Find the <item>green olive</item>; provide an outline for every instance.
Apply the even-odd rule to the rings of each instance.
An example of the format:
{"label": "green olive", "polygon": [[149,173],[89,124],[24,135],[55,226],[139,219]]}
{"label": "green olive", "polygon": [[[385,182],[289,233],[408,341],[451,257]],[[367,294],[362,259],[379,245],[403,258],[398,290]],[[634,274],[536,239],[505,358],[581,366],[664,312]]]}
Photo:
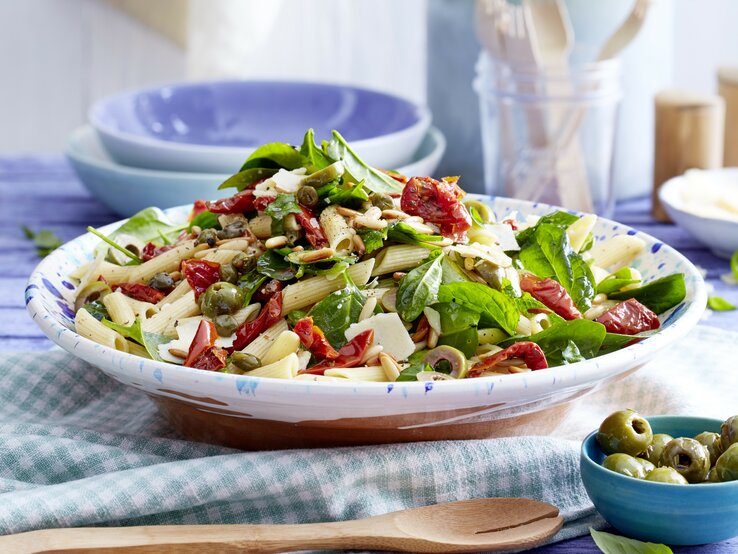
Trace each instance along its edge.
{"label": "green olive", "polygon": [[633,458],[642,465],[646,474],[654,470],[656,467],[653,463],[646,459],[638,457]]}
{"label": "green olive", "polygon": [[718,458],[714,469],[720,482],[734,481],[738,480],[738,443],[734,443],[728,447],[722,455]]}
{"label": "green olive", "polygon": [[389,194],[378,192],[373,192],[369,197],[370,201],[372,205],[382,210],[390,210],[395,208],[394,202],[392,198]]}
{"label": "green olive", "polygon": [[605,454],[623,453],[635,456],[645,451],[653,437],[652,431],[648,422],[634,410],[626,409],[614,413],[607,417],[602,423],[597,434],[597,441]]}
{"label": "green olive", "polygon": [[249,272],[256,267],[257,260],[257,256],[248,254],[243,252],[240,252],[232,259],[231,264],[239,273],[244,274]]}
{"label": "green olive", "polygon": [[313,186],[307,185],[303,185],[297,192],[296,198],[299,204],[306,207],[311,208],[317,205],[319,201],[319,196],[316,190]]}
{"label": "green olive", "polygon": [[726,450],[733,444],[738,443],[738,415],[729,418],[722,423],[721,428],[721,446]]}
{"label": "green olive", "polygon": [[221,281],[227,282],[232,284],[236,284],[238,282],[239,276],[238,270],[231,264],[223,264],[220,268],[220,275]]}
{"label": "green olive", "polygon": [[660,465],[666,467],[672,467],[684,477],[689,483],[697,483],[705,480],[710,468],[710,454],[707,448],[699,442],[694,439],[688,438],[676,438],[665,445],[660,461]]}
{"label": "green olive", "polygon": [[261,366],[261,362],[259,358],[253,355],[243,352],[237,351],[232,354],[231,358],[231,362],[243,371],[250,371],[258,368]]}
{"label": "green olive", "polygon": [[233,313],[242,307],[244,296],[242,289],[229,283],[221,281],[213,284],[207,289],[200,299],[200,305],[202,313],[209,318],[213,319],[219,315],[228,314]]}
{"label": "green olive", "polygon": [[195,241],[195,245],[206,244],[211,247],[215,246],[218,239],[217,231],[211,228],[202,230]]}
{"label": "green olive", "polygon": [[720,482],[720,480],[718,476],[718,474],[715,468],[712,468],[709,472],[707,477],[705,481],[703,482],[708,483],[715,483]]}
{"label": "green olive", "polygon": [[230,239],[239,237],[243,236],[246,228],[244,220],[237,220],[225,226],[221,231],[217,232],[218,239]]}
{"label": "green olive", "polygon": [[165,291],[169,290],[174,287],[174,281],[168,273],[164,272],[157,273],[149,280],[148,285],[149,286],[156,289],[161,291]]}
{"label": "green olive", "polygon": [[641,479],[645,478],[647,472],[645,466],[638,460],[632,456],[622,453],[615,453],[606,457],[602,465],[607,469],[631,477]]}
{"label": "green olive", "polygon": [[718,433],[710,432],[703,432],[694,437],[695,439],[706,447],[710,455],[710,461],[712,467],[715,464],[717,460],[723,452],[720,435]]}
{"label": "green olive", "polygon": [[213,322],[216,328],[218,335],[222,337],[227,337],[232,335],[238,327],[238,323],[235,318],[231,315],[227,314],[217,315],[213,320]]}
{"label": "green olive", "polygon": [[667,434],[654,434],[651,442],[646,449],[641,455],[653,464],[657,466],[659,465],[664,446],[674,438]]}
{"label": "green olive", "polygon": [[669,467],[657,467],[646,475],[645,480],[664,483],[688,485],[688,481],[677,471],[673,468]]}

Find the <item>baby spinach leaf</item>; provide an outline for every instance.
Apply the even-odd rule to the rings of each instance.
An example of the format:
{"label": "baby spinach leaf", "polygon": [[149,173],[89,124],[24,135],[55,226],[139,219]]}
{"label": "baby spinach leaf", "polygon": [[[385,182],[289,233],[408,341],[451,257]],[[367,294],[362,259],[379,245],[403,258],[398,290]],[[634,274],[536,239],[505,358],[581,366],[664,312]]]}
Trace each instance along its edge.
{"label": "baby spinach leaf", "polygon": [[290,325],[294,327],[295,324],[301,319],[302,319],[308,315],[306,311],[300,310],[293,310],[287,314],[287,318]]}
{"label": "baby spinach leaf", "polygon": [[278,169],[274,168],[255,167],[240,171],[227,179],[218,187],[218,190],[230,188],[235,188],[240,192],[247,188],[256,181],[270,177],[277,173]]}
{"label": "baby spinach leaf", "polygon": [[330,158],[336,161],[341,161],[350,180],[357,183],[364,181],[366,188],[373,192],[402,192],[403,186],[400,182],[370,166],[358,157],[338,131],[333,130],[333,139],[324,148],[324,153]]}
{"label": "baby spinach leaf", "polygon": [[442,272],[442,256],[438,256],[415,268],[401,279],[397,293],[396,304],[398,313],[406,322],[411,322],[418,318],[425,307],[435,302],[441,282]]}
{"label": "baby spinach leaf", "polygon": [[132,261],[125,265],[139,265],[143,262],[140,257],[130,250],[119,244],[113,241],[110,237],[106,236],[89,225],[87,231],[98,237],[106,244],[122,253]]}
{"label": "baby spinach leaf", "polygon": [[635,334],[637,335],[627,335],[615,333],[607,333],[599,351],[598,356],[604,355],[619,350],[646,338],[647,338],[657,332],[657,330],[653,330]]}
{"label": "baby spinach leaf", "polygon": [[282,168],[291,170],[305,166],[305,160],[301,153],[296,150],[293,146],[285,143],[276,142],[263,145],[254,150],[241,168],[240,172],[250,169],[259,168]]}
{"label": "baby spinach leaf", "polygon": [[254,293],[258,290],[268,277],[265,275],[257,271],[252,271],[240,277],[237,286],[242,289],[244,296],[243,307],[249,304]]}
{"label": "baby spinach leaf", "polygon": [[468,309],[480,312],[480,319],[479,324],[485,327],[499,327],[511,336],[515,334],[520,314],[514,301],[505,294],[480,283],[466,282],[452,282],[454,283],[442,284],[439,289],[438,296],[438,302],[454,302],[463,306]]}
{"label": "baby spinach leaf", "polygon": [[271,226],[272,235],[276,236],[284,234],[284,218],[291,213],[301,213],[301,209],[293,194],[278,194],[275,200],[265,208],[264,213],[270,216],[272,221]]}
{"label": "baby spinach leaf", "polygon": [[51,230],[43,229],[37,232],[32,231],[29,227],[23,225],[21,228],[26,238],[33,241],[37,251],[38,256],[42,258],[49,254],[58,247],[62,245],[62,242]]}
{"label": "baby spinach leaf", "polygon": [[477,326],[480,318],[480,313],[455,302],[441,302],[433,305],[433,308],[440,314],[441,327],[442,335],[451,334],[468,329],[468,328]]}
{"label": "baby spinach leaf", "polygon": [[608,295],[620,290],[626,286],[638,283],[640,280],[632,278],[631,268],[627,267],[624,267],[608,276],[599,283],[597,287],[597,293],[600,294],[600,293]]}
{"label": "baby spinach leaf", "polygon": [[382,248],[387,237],[388,232],[388,228],[385,228],[381,230],[374,230],[366,228],[361,228],[357,230],[357,232],[361,238],[365,246],[366,252],[368,254]]}
{"label": "baby spinach leaf", "polygon": [[439,337],[438,344],[450,346],[455,348],[462,352],[468,359],[475,355],[478,345],[478,333],[476,327],[469,327],[469,328],[450,334],[445,334]]}
{"label": "baby spinach leaf", "polygon": [[396,382],[403,381],[418,381],[418,374],[422,372],[428,372],[433,371],[433,368],[428,364],[422,361],[417,361],[419,362],[413,363],[401,371],[399,375],[396,380]]}
{"label": "baby spinach leaf", "polygon": [[313,172],[331,165],[335,161],[327,156],[315,143],[314,132],[311,127],[306,133],[302,144],[300,148],[300,153],[303,157],[309,172]]}
{"label": "baby spinach leaf", "polygon": [[564,229],[579,219],[579,216],[574,215],[567,212],[557,211],[543,216],[532,226],[517,233],[516,240],[521,247],[531,239],[539,226],[549,224],[557,226]]}
{"label": "baby spinach leaf", "polygon": [[332,293],[316,304],[310,312],[314,322],[324,333],[333,347],[339,348],[347,342],[344,333],[351,324],[356,323],[365,302],[366,298],[353,283],[349,283],[344,288]]}
{"label": "baby spinach leaf", "polygon": [[101,300],[94,300],[83,305],[82,308],[86,310],[94,317],[99,321],[101,321],[104,319],[109,319],[109,315],[107,309]]}
{"label": "baby spinach leaf", "polygon": [[641,287],[619,292],[609,295],[609,298],[615,300],[625,300],[633,298],[650,309],[657,314],[660,314],[680,303],[686,297],[686,288],[683,274],[674,274],[653,281]]}
{"label": "baby spinach leaf", "polygon": [[128,235],[136,238],[145,243],[150,242],[155,242],[165,237],[168,239],[174,239],[183,229],[181,225],[175,225],[169,221],[160,209],[150,207],[142,210],[135,214],[119,227],[108,235],[112,240],[121,235]]}
{"label": "baby spinach leaf", "polygon": [[196,216],[192,220],[187,227],[187,231],[191,231],[193,227],[197,226],[201,229],[206,229],[219,227],[218,215],[206,210],[202,212]]}
{"label": "baby spinach leaf", "polygon": [[298,276],[298,269],[292,264],[285,260],[284,256],[272,250],[268,250],[257,259],[257,271],[263,275],[282,281],[288,281]]}
{"label": "baby spinach leaf", "polygon": [[143,331],[140,318],[137,318],[131,326],[124,326],[105,319],[101,320],[103,324],[126,337],[145,347],[150,357],[157,361],[163,361],[158,350],[158,345],[169,343],[172,339],[169,337],[155,333]]}
{"label": "baby spinach leaf", "polygon": [[446,284],[454,282],[469,282],[470,280],[457,263],[445,256],[444,256],[442,264],[442,283]]}
{"label": "baby spinach leaf", "polygon": [[343,186],[338,186],[331,191],[326,197],[327,203],[350,207],[357,207],[368,200],[369,198],[362,181],[354,184],[348,183]]}
{"label": "baby spinach leaf", "polygon": [[731,303],[725,299],[719,296],[709,296],[707,302],[707,307],[714,311],[729,311],[736,310],[736,306]]}
{"label": "baby spinach leaf", "polygon": [[409,225],[401,221],[397,221],[389,225],[387,231],[387,238],[392,241],[402,243],[422,246],[428,248],[437,248],[436,242],[443,241],[443,237],[439,235],[433,235],[420,233]]}
{"label": "baby spinach leaf", "polygon": [[590,533],[595,543],[604,554],[673,554],[673,551],[666,545],[640,541],[604,532],[598,531],[590,528]]}

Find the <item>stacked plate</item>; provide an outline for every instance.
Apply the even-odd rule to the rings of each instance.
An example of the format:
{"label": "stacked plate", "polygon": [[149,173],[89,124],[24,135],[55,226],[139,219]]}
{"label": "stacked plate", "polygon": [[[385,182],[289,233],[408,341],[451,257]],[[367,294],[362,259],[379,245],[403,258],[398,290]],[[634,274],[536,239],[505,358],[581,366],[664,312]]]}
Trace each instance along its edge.
{"label": "stacked plate", "polygon": [[66,154],[84,184],[98,199],[117,213],[128,216],[145,207],[154,205],[164,208],[219,196],[218,185],[239,169],[244,161],[257,146],[271,142],[301,143],[305,130],[313,127],[318,141],[329,138],[333,129],[338,130],[368,163],[377,167],[396,170],[405,175],[430,175],[435,171],[445,150],[445,139],[439,130],[431,126],[431,115],[427,109],[397,96],[357,87],[328,84],[293,82],[222,81],[170,85],[118,94],[99,101],[89,111],[90,124],[75,130],[69,138]]}

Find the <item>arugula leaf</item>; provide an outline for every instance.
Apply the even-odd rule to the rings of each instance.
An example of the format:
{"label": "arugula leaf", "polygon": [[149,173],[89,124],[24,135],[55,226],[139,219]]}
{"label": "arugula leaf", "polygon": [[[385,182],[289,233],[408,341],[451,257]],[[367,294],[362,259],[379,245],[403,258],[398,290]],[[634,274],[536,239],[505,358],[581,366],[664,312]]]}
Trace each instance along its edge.
{"label": "arugula leaf", "polygon": [[521,248],[519,257],[525,268],[541,278],[554,278],[568,291],[577,307],[582,311],[586,311],[591,306],[591,302],[595,295],[594,278],[588,265],[579,254],[571,249],[565,229],[553,224],[546,223],[537,225],[534,233]]}
{"label": "arugula leaf", "polygon": [[333,204],[349,207],[355,207],[359,206],[364,202],[368,201],[369,197],[364,187],[364,182],[362,181],[354,184],[348,183],[346,184],[349,185],[343,188],[339,187],[334,188],[326,197],[326,203]]}
{"label": "arugula leaf", "polygon": [[270,177],[277,173],[278,169],[274,168],[255,167],[240,171],[225,180],[218,188],[218,190],[230,188],[236,188],[240,192],[247,188],[256,181]]}
{"label": "arugula leaf", "polygon": [[632,273],[630,267],[624,267],[609,275],[598,284],[597,289],[598,294],[602,293],[607,295],[616,292],[629,285],[635,284],[641,281],[632,277]]}
{"label": "arugula leaf", "polygon": [[188,224],[187,229],[188,232],[192,230],[192,228],[196,226],[203,230],[206,229],[219,227],[218,215],[206,210],[202,212],[193,218],[191,222]]}
{"label": "arugula leaf", "polygon": [[[373,192],[402,192],[404,186],[399,182],[365,163],[351,148],[342,136],[335,129],[332,134],[334,138],[324,148],[324,153],[333,160],[342,162],[346,172],[351,181],[357,183],[364,181],[366,187]],[[343,179],[346,180],[346,174]]]}
{"label": "arugula leaf", "polygon": [[87,231],[91,233],[113,248],[119,251],[132,260],[127,265],[139,265],[142,263],[142,259],[134,253],[121,245],[113,241],[110,237],[106,236],[97,230],[90,226],[88,226]]}
{"label": "arugula leaf", "polygon": [[62,245],[62,241],[50,230],[42,229],[36,233],[28,227],[24,225],[21,228],[26,238],[33,241],[39,257],[45,257],[58,247]]}
{"label": "arugula leaf", "polygon": [[261,168],[282,168],[291,170],[305,166],[305,160],[301,153],[296,150],[293,146],[285,143],[276,142],[263,145],[254,150],[242,166],[240,172],[250,169]]}
{"label": "arugula leaf", "polygon": [[292,264],[285,260],[283,256],[273,250],[268,250],[257,259],[257,271],[263,275],[282,281],[288,281],[296,277],[298,273],[298,269]]}
{"label": "arugula leaf", "polygon": [[316,145],[314,137],[314,132],[312,128],[309,128],[304,137],[303,142],[300,148],[300,153],[303,157],[309,172],[313,172],[331,165],[335,161],[330,158]]}
{"label": "arugula leaf", "polygon": [[479,342],[478,332],[476,327],[471,327],[454,333],[441,335],[438,340],[438,345],[445,345],[453,347],[460,351],[468,358],[470,358],[475,355]]}
{"label": "arugula leaf", "polygon": [[104,319],[109,319],[109,315],[107,309],[101,300],[94,300],[83,305],[82,308],[86,310],[94,317],[99,321],[101,321]]}
{"label": "arugula leaf", "polygon": [[435,302],[441,284],[442,270],[441,264],[443,255],[439,255],[412,270],[400,280],[396,300],[397,313],[407,322],[411,322],[418,318],[425,307]]}
{"label": "arugula leaf", "polygon": [[432,243],[443,241],[443,237],[439,235],[433,235],[420,233],[412,227],[401,221],[397,221],[389,225],[387,229],[387,238],[392,241],[402,243],[422,246],[428,248],[438,248],[439,246]]}
{"label": "arugula leaf", "polygon": [[609,298],[615,300],[626,300],[630,298],[634,298],[639,302],[658,314],[660,314],[680,303],[686,297],[686,288],[683,274],[674,274],[669,276],[653,281],[641,287],[619,292],[609,295]]}
{"label": "arugula leaf", "polygon": [[[577,319],[569,321],[563,320],[540,332],[529,337],[517,337],[501,342],[498,346],[505,348],[516,342],[525,341],[531,341],[537,343],[544,352],[550,366],[566,364],[581,360],[580,356],[586,359],[593,358],[598,354],[606,336],[605,326],[596,322],[584,319]],[[578,357],[574,347],[578,352]]]}
{"label": "arugula leaf", "polygon": [[126,235],[134,237],[144,243],[152,242],[156,242],[165,237],[165,241],[176,238],[183,228],[181,225],[175,225],[169,221],[160,209],[148,207],[135,214],[119,227],[107,236],[112,240],[121,235]]}
{"label": "arugula leaf", "polygon": [[609,533],[598,531],[590,528],[590,533],[595,543],[604,554],[673,554],[673,551],[666,545],[640,541]]}
{"label": "arugula leaf", "polygon": [[291,213],[301,213],[301,209],[293,194],[278,194],[275,200],[265,208],[264,213],[271,217],[271,231],[273,236],[283,235],[284,231],[284,218]]}
{"label": "arugula leaf", "polygon": [[313,307],[310,314],[313,318],[314,324],[321,329],[332,346],[339,348],[347,342],[344,333],[349,326],[357,321],[366,299],[359,289],[353,283],[349,283],[343,288],[327,296]]}
{"label": "arugula leaf", "polygon": [[252,271],[240,277],[237,286],[242,289],[244,296],[243,307],[249,304],[253,295],[261,286],[266,281],[267,276],[256,271]]}
{"label": "arugula leaf", "polygon": [[151,358],[157,361],[163,361],[158,352],[158,345],[169,343],[172,339],[166,336],[154,333],[143,331],[140,318],[136,318],[135,322],[130,326],[120,325],[106,319],[101,320],[104,325],[118,332],[125,337],[129,338],[141,345],[145,347]]}
{"label": "arugula leaf", "polygon": [[357,232],[361,238],[365,246],[367,255],[368,254],[375,251],[383,247],[384,242],[387,238],[388,232],[388,228],[386,227],[381,230],[374,230],[367,228],[359,228]]}
{"label": "arugula leaf", "polygon": [[707,307],[714,311],[728,311],[737,310],[736,306],[732,304],[728,301],[721,297],[717,296],[709,296],[707,302]]}
{"label": "arugula leaf", "polygon": [[442,284],[439,289],[438,296],[438,302],[453,302],[480,313],[480,319],[479,324],[485,327],[499,327],[511,336],[515,334],[520,314],[514,301],[505,294],[480,283],[466,282],[452,282],[454,283]]}
{"label": "arugula leaf", "polygon": [[396,382],[403,381],[418,381],[418,373],[429,371],[433,371],[433,368],[428,364],[424,362],[420,361],[419,362],[413,363],[401,371],[399,375],[396,380]]}

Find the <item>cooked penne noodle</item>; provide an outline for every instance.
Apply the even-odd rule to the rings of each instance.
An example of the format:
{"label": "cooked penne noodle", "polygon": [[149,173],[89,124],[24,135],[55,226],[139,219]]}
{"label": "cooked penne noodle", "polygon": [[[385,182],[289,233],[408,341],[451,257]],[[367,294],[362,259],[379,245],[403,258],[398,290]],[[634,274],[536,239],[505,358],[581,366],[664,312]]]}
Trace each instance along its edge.
{"label": "cooked penne noodle", "polygon": [[186,295],[169,304],[162,305],[159,312],[142,323],[143,329],[148,332],[155,333],[167,336],[176,337],[175,325],[178,320],[197,315],[201,312],[198,304],[195,300],[194,291],[189,291]]}
{"label": "cooked penne noodle", "polygon": [[291,353],[296,353],[300,345],[300,339],[298,335],[291,331],[284,331],[279,334],[261,360],[264,365],[270,364],[284,358]]}
{"label": "cooked penne noodle", "polygon": [[382,249],[376,256],[376,263],[372,272],[372,276],[384,275],[417,267],[419,263],[426,259],[430,252],[427,248],[413,245],[394,245]]}
{"label": "cooked penne noodle", "polygon": [[78,334],[91,340],[99,344],[106,346],[125,352],[129,352],[129,342],[119,333],[105,326],[94,317],[86,309],[80,309],[77,313],[75,319],[75,329]]}
{"label": "cooked penne noodle", "polygon": [[336,382],[347,381],[347,379],[339,377],[333,377],[322,375],[316,375],[310,374],[304,373],[306,374],[299,374],[294,378],[295,380],[308,381]]}
{"label": "cooked penne noodle", "polygon": [[126,296],[119,291],[103,296],[102,301],[107,310],[111,320],[115,323],[126,326],[130,326],[135,322],[136,316]]}
{"label": "cooked penne noodle", "polygon": [[381,365],[376,366],[363,366],[348,368],[333,368],[325,370],[324,375],[334,377],[340,377],[354,381],[361,381],[384,382],[388,380],[384,370]]}
{"label": "cooked penne noodle", "polygon": [[298,356],[294,353],[292,353],[279,360],[246,373],[247,376],[268,377],[282,379],[291,379],[297,376],[298,369]]}
{"label": "cooked penne noodle", "polygon": [[170,304],[186,295],[193,290],[186,279],[182,279],[177,285],[172,292],[171,292],[156,304],[161,308],[164,304]]}
{"label": "cooked penne noodle", "polygon": [[232,315],[238,325],[242,324],[253,319],[258,313],[261,307],[259,303],[253,303],[239,310]]}
{"label": "cooked penne noodle", "polygon": [[235,250],[219,248],[213,250],[209,250],[206,255],[202,257],[202,259],[222,265],[228,264],[239,254],[243,252],[240,250]]}
{"label": "cooked penne noodle", "polygon": [[272,220],[270,216],[266,215],[259,215],[249,220],[248,226],[253,235],[259,239],[266,239],[272,237],[271,228]]}
{"label": "cooked penne noodle", "polygon": [[596,265],[613,272],[623,267],[630,265],[643,250],[645,246],[645,242],[640,238],[630,235],[617,235],[609,239],[595,244],[589,252],[592,259]]}
{"label": "cooked penne noodle", "polygon": [[255,356],[260,359],[264,357],[277,337],[283,332],[289,330],[289,328],[286,320],[282,319],[263,332],[241,351]]}
{"label": "cooked penne noodle", "polygon": [[178,270],[182,261],[189,258],[193,257],[195,253],[201,250],[207,249],[207,244],[195,245],[195,241],[188,241],[168,251],[163,253],[140,265],[127,267],[130,271],[126,282],[141,283],[146,283],[156,274],[162,272],[169,273]]}
{"label": "cooked penne noodle", "polygon": [[327,238],[329,245],[335,252],[344,254],[349,253],[353,250],[353,242],[354,230],[350,228],[344,217],[337,212],[336,206],[330,206],[324,209],[320,215],[320,224]]}
{"label": "cooked penne noodle", "polygon": [[159,312],[159,308],[157,305],[147,302],[141,301],[127,297],[124,297],[130,306],[136,316],[143,319],[147,319]]}
{"label": "cooked penne noodle", "polygon": [[597,216],[593,214],[588,214],[578,219],[567,228],[567,234],[571,247],[575,252],[579,252],[585,243],[597,220]]}
{"label": "cooked penne noodle", "polygon": [[146,349],[142,346],[138,344],[131,341],[127,341],[128,343],[128,353],[141,357],[150,359],[151,357]]}
{"label": "cooked penne noodle", "polygon": [[[284,288],[282,300],[283,304],[282,315],[286,315],[291,311],[309,306],[321,300],[329,294],[344,287],[346,282],[340,277],[331,280],[323,276],[319,276],[299,281]],[[360,286],[368,283],[374,264],[374,259],[370,259],[351,266],[346,271],[355,284]]]}

